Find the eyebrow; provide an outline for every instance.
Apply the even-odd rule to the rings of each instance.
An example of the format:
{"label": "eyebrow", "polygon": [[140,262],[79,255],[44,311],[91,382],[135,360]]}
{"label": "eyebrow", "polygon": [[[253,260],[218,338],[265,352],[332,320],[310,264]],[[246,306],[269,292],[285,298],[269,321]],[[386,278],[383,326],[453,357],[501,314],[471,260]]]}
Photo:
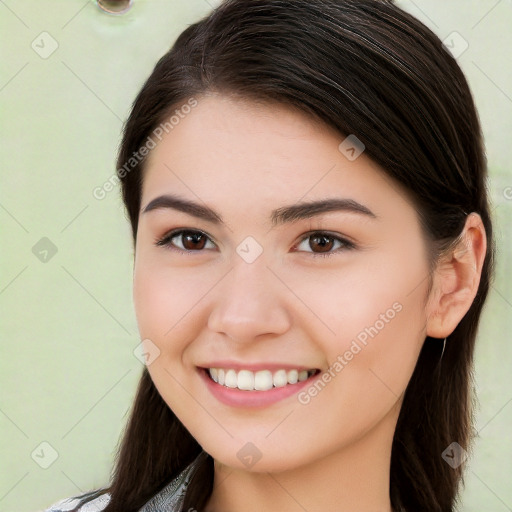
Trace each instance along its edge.
{"label": "eyebrow", "polygon": [[[271,222],[273,227],[283,224],[313,217],[325,213],[336,211],[342,211],[360,214],[372,218],[378,217],[367,207],[352,199],[338,198],[329,198],[321,200],[307,202],[303,202],[278,208],[272,211],[271,216]],[[160,209],[172,209],[180,211],[200,219],[216,224],[224,224],[222,217],[216,211],[209,207],[172,194],[165,194],[157,197],[151,200],[140,212],[143,214]]]}

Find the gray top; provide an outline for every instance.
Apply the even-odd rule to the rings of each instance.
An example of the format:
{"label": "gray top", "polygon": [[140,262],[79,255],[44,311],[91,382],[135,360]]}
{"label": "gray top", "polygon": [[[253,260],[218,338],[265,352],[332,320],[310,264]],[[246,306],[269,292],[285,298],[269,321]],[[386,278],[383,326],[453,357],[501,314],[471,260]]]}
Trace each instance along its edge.
{"label": "gray top", "polygon": [[[181,512],[186,489],[198,461],[202,454],[200,454],[196,459],[165,487],[148,501],[138,512],[176,512]],[[80,507],[80,512],[99,512],[104,510],[110,500],[110,495],[106,493]],[[79,498],[67,498],[56,503],[44,511],[46,512],[63,512],[71,510],[79,504]]]}

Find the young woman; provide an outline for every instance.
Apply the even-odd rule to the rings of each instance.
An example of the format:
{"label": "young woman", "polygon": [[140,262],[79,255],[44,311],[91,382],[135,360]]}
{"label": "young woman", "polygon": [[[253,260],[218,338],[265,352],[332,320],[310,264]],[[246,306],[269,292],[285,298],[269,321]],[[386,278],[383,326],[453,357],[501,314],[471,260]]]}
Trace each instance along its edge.
{"label": "young woman", "polygon": [[137,97],[126,125],[118,159],[118,173],[134,239],[134,299],[139,329],[147,361],[109,487],[57,505],[48,510],[106,511],[307,512],[445,512],[454,510],[471,437],[471,371],[477,327],[491,277],[493,248],[492,231],[485,185],[486,169],[480,126],[468,85],[456,61],[429,29],[387,0],[228,0],[206,18],[187,28],[157,65]]}

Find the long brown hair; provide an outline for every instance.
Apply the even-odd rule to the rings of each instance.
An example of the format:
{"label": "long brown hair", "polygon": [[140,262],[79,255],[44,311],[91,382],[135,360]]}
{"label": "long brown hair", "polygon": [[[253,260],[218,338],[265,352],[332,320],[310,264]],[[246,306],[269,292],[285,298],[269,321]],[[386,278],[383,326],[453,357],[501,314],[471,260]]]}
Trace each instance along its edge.
{"label": "long brown hair", "polygon": [[[471,307],[447,341],[443,357],[440,361],[440,341],[427,337],[404,397],[392,445],[390,495],[394,511],[445,512],[454,510],[463,473],[463,465],[453,470],[440,455],[454,441],[469,450],[472,436],[472,375],[474,346],[480,314],[489,289],[494,249],[486,186],[486,166],[480,124],[468,84],[458,64],[432,31],[388,0],[227,0],[208,16],[184,30],[168,53],[159,60],[137,97],[127,121],[118,157],[118,174],[135,244],[145,159],[131,160],[160,124],[191,99],[213,91],[255,100],[278,102],[301,111],[337,129],[343,135],[354,134],[365,144],[366,154],[406,189],[415,203],[435,263],[440,251],[460,235],[468,212],[480,213],[489,243],[477,295]],[[112,495],[105,512],[135,512],[201,453],[201,448],[161,398],[145,368],[120,448],[110,486],[87,496],[86,501],[106,491]],[[213,488],[213,460],[207,453],[188,487],[184,508],[203,509]]]}

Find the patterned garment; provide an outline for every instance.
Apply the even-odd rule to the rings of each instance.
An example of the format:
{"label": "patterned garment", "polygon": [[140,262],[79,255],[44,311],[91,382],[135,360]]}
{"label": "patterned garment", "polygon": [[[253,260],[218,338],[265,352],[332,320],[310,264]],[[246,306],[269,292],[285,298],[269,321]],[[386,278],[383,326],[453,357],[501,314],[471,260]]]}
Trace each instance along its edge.
{"label": "patterned garment", "polygon": [[[157,494],[146,503],[138,512],[180,512],[183,502],[186,490],[192,474],[202,454],[201,454],[173,480]],[[80,508],[80,512],[102,512],[110,500],[109,494],[105,494],[85,504]],[[80,499],[67,498],[56,503],[43,512],[64,512],[69,511],[78,505]]]}

